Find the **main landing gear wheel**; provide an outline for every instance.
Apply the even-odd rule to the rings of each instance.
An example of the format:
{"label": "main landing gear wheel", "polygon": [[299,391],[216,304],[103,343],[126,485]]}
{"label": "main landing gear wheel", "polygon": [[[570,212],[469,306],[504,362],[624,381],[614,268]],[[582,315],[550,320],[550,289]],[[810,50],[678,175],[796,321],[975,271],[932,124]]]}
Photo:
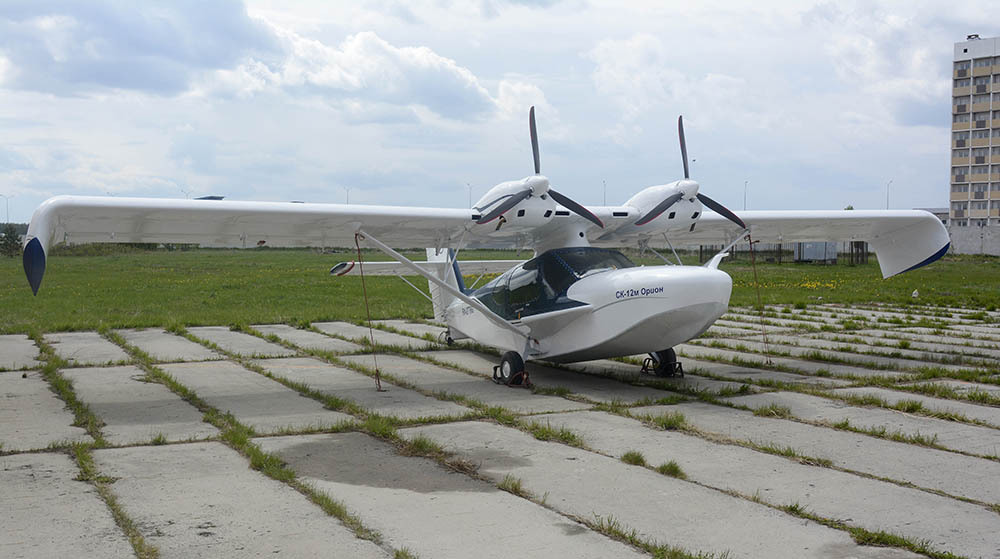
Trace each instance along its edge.
{"label": "main landing gear wheel", "polygon": [[521,356],[517,352],[511,351],[504,353],[501,359],[500,365],[494,366],[493,375],[493,379],[495,383],[510,386],[520,386],[528,388],[532,386],[525,368],[524,362]]}
{"label": "main landing gear wheel", "polygon": [[676,352],[671,348],[657,352],[649,353],[650,357],[645,359],[642,366],[641,372],[648,373],[663,377],[684,377],[684,372],[681,363],[677,361]]}

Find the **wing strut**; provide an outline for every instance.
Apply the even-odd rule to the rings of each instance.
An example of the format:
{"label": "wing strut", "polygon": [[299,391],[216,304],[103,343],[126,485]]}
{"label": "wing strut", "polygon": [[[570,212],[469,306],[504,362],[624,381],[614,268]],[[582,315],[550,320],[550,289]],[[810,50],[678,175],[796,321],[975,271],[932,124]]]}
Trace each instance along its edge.
{"label": "wing strut", "polygon": [[529,341],[531,340],[530,336],[523,330],[513,325],[489,309],[478,300],[456,289],[435,275],[424,270],[413,262],[359,228],[357,233],[377,248],[400,263],[452,295],[479,311],[490,321],[503,328],[513,332]]}

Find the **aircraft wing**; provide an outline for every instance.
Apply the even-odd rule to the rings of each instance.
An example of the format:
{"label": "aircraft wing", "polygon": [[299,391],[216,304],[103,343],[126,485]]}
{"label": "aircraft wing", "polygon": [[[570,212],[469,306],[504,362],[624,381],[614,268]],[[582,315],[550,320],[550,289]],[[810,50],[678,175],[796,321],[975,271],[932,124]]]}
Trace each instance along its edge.
{"label": "aircraft wing", "polygon": [[[944,255],[950,246],[950,239],[944,225],[931,213],[921,210],[874,210],[804,211],[741,211],[737,214],[748,225],[753,240],[770,243],[816,242],[833,241],[867,241],[876,253],[883,274],[885,278],[929,264]],[[715,212],[705,212],[692,231],[675,234],[672,241],[675,245],[694,244],[728,244],[740,234],[740,228]]]}
{"label": "aircraft wing", "polygon": [[[191,243],[217,247],[240,247],[353,246],[355,232],[360,228],[397,248],[452,247],[475,223],[472,209],[427,208],[304,203],[67,196],[59,196],[46,201],[34,211],[25,239],[24,267],[32,288],[36,293],[41,281],[49,248],[59,242],[83,243],[89,242]],[[489,240],[469,245],[486,246]]]}

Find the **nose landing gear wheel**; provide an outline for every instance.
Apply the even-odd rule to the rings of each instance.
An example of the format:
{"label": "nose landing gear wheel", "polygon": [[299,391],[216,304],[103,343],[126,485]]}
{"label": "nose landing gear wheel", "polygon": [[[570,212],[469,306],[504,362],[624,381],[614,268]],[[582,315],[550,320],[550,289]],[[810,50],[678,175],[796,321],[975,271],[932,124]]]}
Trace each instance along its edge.
{"label": "nose landing gear wheel", "polygon": [[510,386],[520,386],[528,388],[532,386],[525,368],[523,360],[517,352],[509,351],[502,355],[500,366],[494,366],[493,373],[493,379],[495,383]]}
{"label": "nose landing gear wheel", "polygon": [[650,357],[645,359],[642,366],[641,372],[663,377],[684,377],[684,372],[681,363],[676,360],[676,352],[671,348],[668,349],[659,351],[650,354]]}

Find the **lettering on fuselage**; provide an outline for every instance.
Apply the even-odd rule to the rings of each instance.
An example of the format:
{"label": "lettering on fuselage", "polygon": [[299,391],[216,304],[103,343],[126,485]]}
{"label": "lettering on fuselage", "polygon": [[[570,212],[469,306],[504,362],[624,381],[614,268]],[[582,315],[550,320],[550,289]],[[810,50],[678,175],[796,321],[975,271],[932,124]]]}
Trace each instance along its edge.
{"label": "lettering on fuselage", "polygon": [[616,291],[616,299],[620,299],[638,297],[642,297],[664,293],[664,286],[655,286],[653,287],[644,287],[637,289],[628,289]]}

